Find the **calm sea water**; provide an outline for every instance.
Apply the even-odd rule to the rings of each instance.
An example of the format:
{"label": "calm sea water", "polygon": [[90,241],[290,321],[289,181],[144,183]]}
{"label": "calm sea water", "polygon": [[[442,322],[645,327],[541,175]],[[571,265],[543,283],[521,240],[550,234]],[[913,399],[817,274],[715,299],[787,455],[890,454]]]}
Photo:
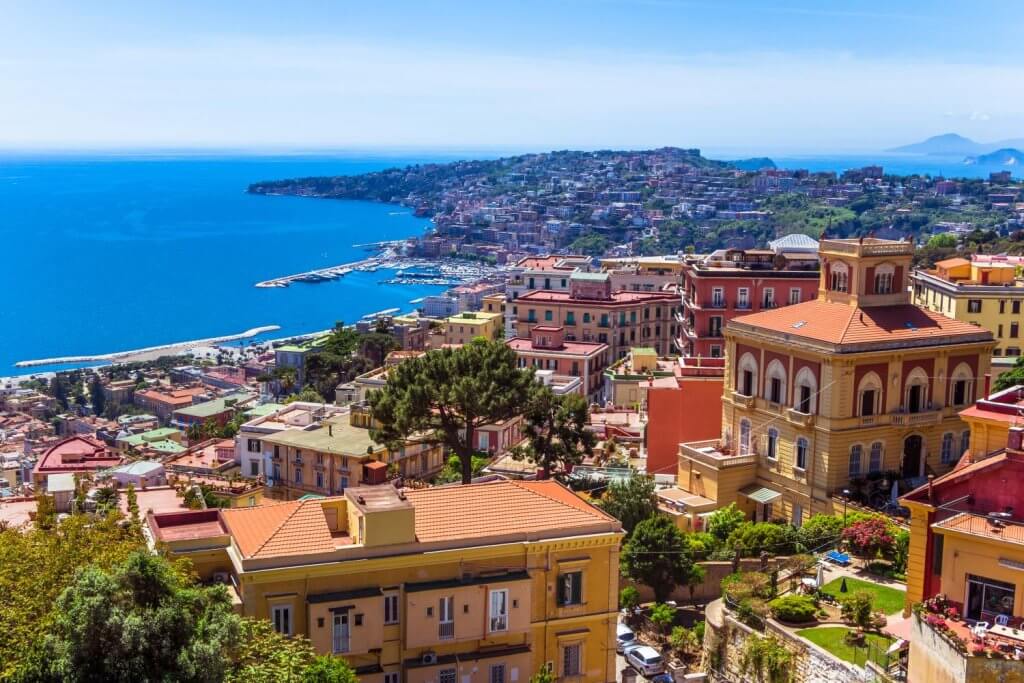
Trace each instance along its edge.
{"label": "calm sea water", "polygon": [[712,158],[735,159],[758,156],[769,156],[780,169],[806,169],[813,172],[824,171],[841,171],[877,164],[883,166],[885,173],[901,175],[922,174],[952,178],[988,178],[991,171],[1010,170],[1014,177],[1020,178],[1023,172],[1021,168],[989,165],[975,165],[963,163],[964,157],[952,157],[885,153],[848,155],[780,155],[752,153],[747,155],[732,153],[719,156],[709,153]]}
{"label": "calm sea water", "polygon": [[367,255],[352,244],[419,235],[430,224],[399,207],[379,203],[256,196],[243,192],[251,181],[298,176],[359,173],[422,160],[405,158],[246,157],[224,158],[170,157],[94,158],[0,156],[0,247],[4,293],[0,306],[0,375],[28,372],[12,367],[18,360],[111,352],[237,333],[257,326],[281,325],[274,337],[326,329],[339,320],[353,322],[366,313],[394,307],[411,310],[410,300],[444,289],[436,286],[380,286],[390,272],[353,273],[337,281],[315,284],[296,283],[285,289],[257,289],[255,281],[354,260]]}

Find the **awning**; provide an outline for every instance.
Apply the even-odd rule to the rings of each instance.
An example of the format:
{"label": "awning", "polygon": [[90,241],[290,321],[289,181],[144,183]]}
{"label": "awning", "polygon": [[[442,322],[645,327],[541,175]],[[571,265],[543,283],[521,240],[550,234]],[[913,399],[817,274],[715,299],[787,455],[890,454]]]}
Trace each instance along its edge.
{"label": "awning", "polygon": [[781,493],[768,488],[753,484],[747,486],[740,490],[740,493],[760,504],[767,504],[781,498]]}

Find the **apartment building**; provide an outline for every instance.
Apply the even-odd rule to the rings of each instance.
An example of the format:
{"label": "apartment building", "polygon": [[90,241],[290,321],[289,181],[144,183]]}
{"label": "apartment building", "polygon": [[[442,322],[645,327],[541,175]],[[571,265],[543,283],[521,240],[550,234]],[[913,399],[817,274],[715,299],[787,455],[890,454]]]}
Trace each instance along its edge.
{"label": "apartment building", "polygon": [[531,338],[531,331],[536,325],[564,327],[565,341],[595,342],[608,345],[611,359],[623,358],[631,346],[644,346],[654,348],[659,355],[667,355],[677,331],[677,322],[673,315],[678,306],[678,293],[672,290],[653,292],[612,291],[609,273],[574,272],[567,278],[570,284],[569,291],[530,291],[512,302],[512,313],[516,320],[516,337]]}
{"label": "apartment building", "polygon": [[445,320],[445,344],[454,345],[464,345],[478,337],[482,337],[488,340],[497,340],[503,338],[503,312],[495,312],[477,311],[471,312],[466,311],[449,317]]}
{"label": "apartment building", "polygon": [[363,483],[380,483],[386,480],[389,467],[393,465],[402,477],[429,478],[443,467],[443,448],[439,445],[410,443],[394,452],[370,437],[371,416],[367,405],[352,405],[347,413],[325,418],[306,429],[288,429],[264,436],[260,445],[270,454],[267,494],[270,498],[292,500],[308,494],[329,495],[341,493],[351,486],[357,486]]}
{"label": "apartment building", "polygon": [[235,437],[235,456],[240,466],[240,474],[244,477],[265,477],[272,472],[271,458],[273,449],[263,441],[268,436],[287,430],[314,430],[324,419],[342,414],[345,410],[335,405],[303,402],[294,402],[265,415],[257,417],[241,425]]}
{"label": "apartment building", "polygon": [[564,327],[538,325],[531,329],[531,337],[510,339],[505,343],[516,352],[519,367],[541,370],[550,370],[556,375],[563,375],[581,378],[580,393],[590,400],[598,400],[602,391],[602,374],[608,363],[608,344],[593,342],[566,341]]}
{"label": "apartment building", "polygon": [[148,515],[149,529],[174,557],[190,557],[201,578],[220,577],[236,595],[243,615],[270,620],[279,633],[308,637],[318,652],[345,657],[364,683],[467,683],[524,682],[545,666],[560,680],[607,682],[616,680],[615,652],[621,524],[554,481],[525,482],[501,481],[470,485],[400,491],[389,485],[350,488],[341,496],[285,502],[246,509],[223,509]]}
{"label": "apartment building", "polygon": [[200,386],[164,389],[154,388],[134,392],[133,401],[135,406],[156,416],[162,422],[168,421],[174,411],[190,406],[196,401],[207,394],[207,390]]}
{"label": "apartment building", "polygon": [[725,350],[723,331],[730,320],[738,316],[813,300],[818,292],[818,254],[806,250],[809,243],[817,247],[817,242],[806,237],[793,235],[776,241],[773,249],[722,249],[702,258],[689,260],[682,267],[682,323],[677,345],[685,356],[721,357]]}
{"label": "apartment building", "polygon": [[726,361],[721,440],[681,444],[679,487],[722,504],[735,501],[756,520],[784,517],[798,524],[809,515],[832,510],[834,496],[856,479],[895,470],[905,490],[953,467],[968,444],[969,432],[958,412],[973,403],[987,370],[994,341],[987,330],[911,305],[907,282],[913,251],[912,243],[874,239],[826,240],[821,243],[822,270],[817,300],[734,318],[725,329]]}
{"label": "apartment building", "polygon": [[1024,279],[1019,275],[1024,263],[1023,257],[976,256],[971,259],[955,258],[937,262],[934,269],[915,271],[912,276],[913,296],[916,304],[955,319],[978,325],[992,332],[996,338],[995,357],[1020,357],[1024,343]]}
{"label": "apartment building", "polygon": [[577,255],[571,256],[532,256],[521,259],[516,263],[506,284],[506,294],[505,329],[507,338],[517,337],[517,317],[514,304],[519,297],[529,292],[536,290],[559,292],[568,292],[570,287],[569,279],[573,272],[580,270],[588,271],[593,263],[589,257]]}

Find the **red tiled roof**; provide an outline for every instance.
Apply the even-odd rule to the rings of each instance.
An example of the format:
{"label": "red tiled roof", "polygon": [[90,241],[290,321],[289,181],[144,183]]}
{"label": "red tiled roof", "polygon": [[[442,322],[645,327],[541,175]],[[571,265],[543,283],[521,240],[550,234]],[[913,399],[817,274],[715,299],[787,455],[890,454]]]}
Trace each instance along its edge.
{"label": "red tiled roof", "polygon": [[121,458],[109,452],[105,444],[87,436],[77,435],[61,441],[48,448],[39,459],[33,471],[42,474],[49,474],[71,472],[80,472],[115,466],[121,462]]}
{"label": "red tiled roof", "polygon": [[737,317],[728,323],[730,327],[745,326],[838,345],[881,344],[896,342],[919,341],[927,342],[947,337],[956,337],[955,342],[988,341],[993,338],[991,332],[966,322],[959,321],[910,304],[861,308],[842,303],[816,300]]}
{"label": "red tiled roof", "polygon": [[533,290],[519,297],[516,302],[549,302],[570,303],[579,305],[604,306],[611,306],[635,303],[650,302],[677,299],[678,295],[673,292],[662,291],[650,292],[621,291],[613,292],[610,299],[573,298],[569,292],[540,290]]}
{"label": "red tiled roof", "polygon": [[552,348],[540,346],[534,346],[532,339],[518,337],[507,340],[506,343],[509,347],[518,352],[558,353],[572,355],[588,356],[597,353],[608,346],[607,344],[596,342],[587,342],[565,341],[557,348]]}

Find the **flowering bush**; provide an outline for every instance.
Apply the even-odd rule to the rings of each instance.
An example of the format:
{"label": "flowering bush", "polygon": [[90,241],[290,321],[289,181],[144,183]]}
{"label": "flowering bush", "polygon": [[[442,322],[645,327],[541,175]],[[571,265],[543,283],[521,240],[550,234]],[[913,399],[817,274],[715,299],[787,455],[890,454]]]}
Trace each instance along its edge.
{"label": "flowering bush", "polygon": [[945,611],[946,617],[952,620],[957,620],[959,617],[959,610],[954,606],[949,606]]}
{"label": "flowering bush", "polygon": [[976,656],[983,656],[986,651],[984,644],[980,643],[973,643],[970,649],[972,654]]}
{"label": "flowering bush", "polygon": [[880,552],[884,553],[892,551],[894,539],[890,531],[888,522],[884,519],[875,517],[859,521],[847,527],[843,532],[842,537],[857,554],[868,557],[876,557]]}
{"label": "flowering bush", "polygon": [[935,614],[929,614],[926,618],[926,623],[933,627],[944,628],[946,627],[945,619]]}

